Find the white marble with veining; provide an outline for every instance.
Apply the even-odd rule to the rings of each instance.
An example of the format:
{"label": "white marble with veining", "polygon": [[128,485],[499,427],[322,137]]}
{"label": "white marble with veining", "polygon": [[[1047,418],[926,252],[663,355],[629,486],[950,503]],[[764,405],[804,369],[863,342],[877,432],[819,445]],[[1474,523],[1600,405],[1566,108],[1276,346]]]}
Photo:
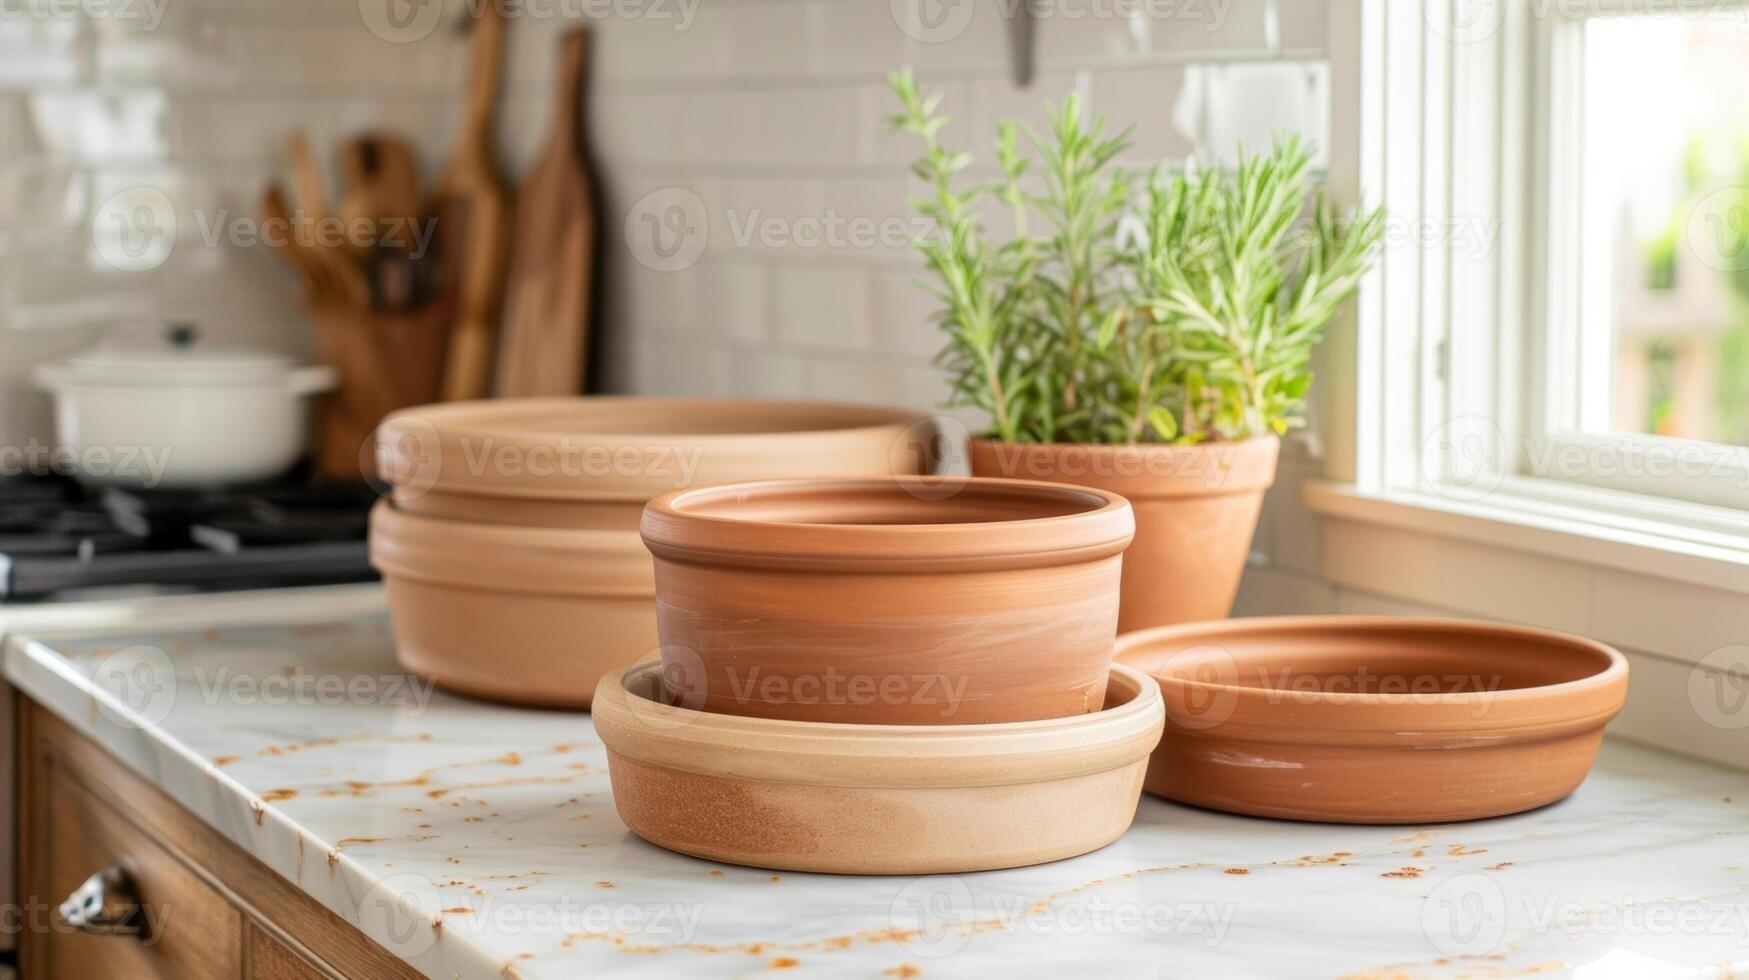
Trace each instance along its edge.
{"label": "white marble with veining", "polygon": [[671,855],[630,835],[614,814],[603,751],[585,714],[512,710],[434,693],[396,671],[386,617],[374,588],[178,600],[145,614],[56,617],[46,610],[10,627],[6,678],[107,747],[238,845],[425,973],[445,977],[626,975],[951,977],[1099,975],[1134,976],[1749,976],[1749,776],[1614,740],[1606,743],[1592,776],[1569,801],[1518,817],[1434,827],[1335,827],[1231,817],[1144,798],[1131,832],[1100,852],[1042,867],[960,876],[865,878],[766,872]]}

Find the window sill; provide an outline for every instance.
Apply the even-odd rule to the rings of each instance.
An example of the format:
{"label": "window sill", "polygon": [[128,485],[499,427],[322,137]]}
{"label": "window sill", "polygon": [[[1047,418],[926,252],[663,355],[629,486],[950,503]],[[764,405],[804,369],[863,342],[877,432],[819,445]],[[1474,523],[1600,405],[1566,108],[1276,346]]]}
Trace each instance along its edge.
{"label": "window sill", "polygon": [[1600,521],[1598,511],[1579,502],[1564,502],[1526,493],[1496,492],[1485,500],[1468,501],[1420,491],[1366,492],[1351,484],[1307,480],[1301,487],[1305,508],[1326,518],[1393,528],[1610,569],[1749,596],[1749,538],[1732,533],[1629,518]]}

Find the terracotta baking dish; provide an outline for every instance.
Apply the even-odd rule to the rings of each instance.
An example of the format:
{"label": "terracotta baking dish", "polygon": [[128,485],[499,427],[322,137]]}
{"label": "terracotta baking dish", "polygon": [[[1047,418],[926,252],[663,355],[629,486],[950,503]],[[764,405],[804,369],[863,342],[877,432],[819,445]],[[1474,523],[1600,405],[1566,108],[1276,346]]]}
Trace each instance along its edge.
{"label": "terracotta baking dish", "polygon": [[984,726],[887,726],[794,722],[705,713],[674,705],[660,663],[648,661],[604,677],[595,699],[594,725],[607,750],[614,803],[629,829],[656,845],[701,858],[782,870],[869,874],[953,873],[1016,867],[1075,856],[1104,846],[1123,834],[1134,818],[1148,753],[1160,736],[1163,713],[1158,691],[1143,674],[1120,666],[1112,669],[1102,712],[1066,718]]}
{"label": "terracotta baking dish", "polygon": [[578,398],[510,399],[422,406],[391,414],[378,429],[378,470],[391,483],[393,500],[403,511],[479,522],[559,527],[635,529],[645,501],[676,489],[748,480],[811,476],[867,476],[930,473],[935,424],[918,411],[820,402],[746,401],[591,396]]}
{"label": "terracotta baking dish", "polygon": [[393,621],[399,660],[405,669],[467,695],[536,705],[587,708],[601,676],[656,649],[652,572],[648,555],[634,531],[530,528],[465,522],[401,512],[384,500],[372,510],[369,540],[372,563],[382,574]]}
{"label": "terracotta baking dish", "polygon": [[673,682],[710,712],[792,720],[873,724],[969,724],[1044,719],[1097,711],[1102,703],[1116,629],[1121,554],[1134,532],[1129,503],[1110,492],[1054,484],[961,478],[827,479],[750,483],[681,492],[653,500],[643,516],[642,537],[654,556],[658,628]]}
{"label": "terracotta baking dish", "polygon": [[1624,703],[1628,666],[1620,652],[1593,640],[1526,627],[1452,620],[1333,616],[1242,619],[1137,631],[1118,639],[1118,661],[1154,675],[1166,700],[1167,731],[1149,766],[1147,790],[1180,802],[1251,815],[1332,822],[1379,824],[1466,820],[1520,812],[1560,800],[1575,790],[1590,768],[1604,728]]}

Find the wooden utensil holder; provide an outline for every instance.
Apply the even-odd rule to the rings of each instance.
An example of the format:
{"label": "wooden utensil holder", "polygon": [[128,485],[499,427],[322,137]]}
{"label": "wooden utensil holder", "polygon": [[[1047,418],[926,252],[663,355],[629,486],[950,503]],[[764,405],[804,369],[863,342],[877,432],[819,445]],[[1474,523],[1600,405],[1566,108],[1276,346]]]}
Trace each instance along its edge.
{"label": "wooden utensil holder", "polygon": [[392,411],[438,400],[455,306],[444,300],[402,313],[377,312],[344,306],[325,305],[310,309],[319,360],[335,368],[339,375],[337,387],[322,400],[319,409],[319,443],[316,455],[318,472],[325,478],[352,481],[374,478],[374,429]]}

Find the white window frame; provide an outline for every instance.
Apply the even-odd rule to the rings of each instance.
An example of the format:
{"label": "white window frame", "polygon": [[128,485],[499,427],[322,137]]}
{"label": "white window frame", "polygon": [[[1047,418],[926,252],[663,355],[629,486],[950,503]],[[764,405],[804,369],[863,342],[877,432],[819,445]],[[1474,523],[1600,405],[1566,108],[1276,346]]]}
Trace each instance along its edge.
{"label": "white window frame", "polygon": [[[1582,24],[1587,17],[1653,11],[1699,13],[1731,0],[1358,0],[1353,15],[1356,51],[1332,50],[1333,61],[1350,56],[1356,68],[1337,77],[1336,94],[1361,106],[1356,133],[1337,132],[1330,176],[1364,205],[1385,207],[1389,231],[1378,268],[1363,286],[1352,333],[1337,331],[1328,355],[1338,386],[1330,397],[1330,474],[1346,485],[1309,488],[1312,509],[1355,518],[1369,499],[1391,504],[1399,524],[1403,505],[1547,531],[1577,547],[1601,541],[1630,546],[1621,561],[1645,563],[1647,548],[1705,560],[1682,577],[1745,580],[1749,567],[1749,450],[1664,438],[1598,432],[1599,386],[1579,384],[1575,366],[1599,355],[1580,350],[1579,254],[1547,243],[1578,241],[1580,121],[1574,99],[1582,73]],[[1452,27],[1452,3],[1473,19]],[[1479,232],[1492,248],[1474,247]]]}

